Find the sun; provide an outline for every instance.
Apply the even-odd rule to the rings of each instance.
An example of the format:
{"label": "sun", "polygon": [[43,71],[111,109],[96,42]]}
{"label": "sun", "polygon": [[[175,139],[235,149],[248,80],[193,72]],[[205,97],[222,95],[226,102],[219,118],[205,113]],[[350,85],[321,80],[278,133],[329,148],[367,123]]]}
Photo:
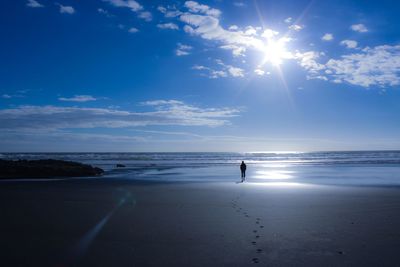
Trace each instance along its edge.
{"label": "sun", "polygon": [[284,59],[286,59],[291,58],[291,54],[288,50],[287,52],[285,45],[288,40],[287,38],[281,38],[277,40],[275,40],[271,38],[272,39],[268,39],[263,49],[264,56],[263,60],[262,65],[266,64],[268,62],[275,66],[278,66],[282,64]]}

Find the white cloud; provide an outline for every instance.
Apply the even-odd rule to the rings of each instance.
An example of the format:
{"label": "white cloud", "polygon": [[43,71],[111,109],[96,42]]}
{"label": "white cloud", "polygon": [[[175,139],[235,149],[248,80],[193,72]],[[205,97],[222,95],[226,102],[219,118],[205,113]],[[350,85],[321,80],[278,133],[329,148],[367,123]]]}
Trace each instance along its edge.
{"label": "white cloud", "polygon": [[198,35],[207,40],[212,40],[219,41],[225,44],[233,44],[239,46],[248,47],[252,47],[258,49],[263,49],[264,43],[260,40],[252,36],[246,36],[243,32],[237,31],[229,31],[222,28],[219,23],[218,19],[212,16],[208,16],[186,13],[180,16],[181,21],[187,24],[184,30],[189,33],[194,35]]}
{"label": "white cloud", "polygon": [[148,22],[152,20],[153,17],[151,12],[147,11],[144,11],[144,10],[143,6],[136,1],[134,0],[104,0],[102,1],[107,2],[112,5],[116,7],[123,8],[128,8],[133,12],[138,13],[138,18],[143,19]]}
{"label": "white cloud", "polygon": [[129,28],[128,32],[131,33],[136,33],[140,31],[136,28],[134,27],[130,27],[132,28]]}
{"label": "white cloud", "polygon": [[151,107],[153,110],[145,112],[137,112],[117,110],[102,108],[56,107],[58,106],[22,106],[15,108],[0,110],[0,129],[5,130],[49,130],[89,128],[121,128],[154,125],[169,125],[192,126],[210,126],[212,127],[225,125],[230,123],[229,119],[238,116],[240,110],[232,108],[202,108],[186,104],[183,102],[174,100],[170,101],[162,100],[150,101],[141,104]]}
{"label": "white cloud", "polygon": [[176,55],[179,56],[183,56],[191,54],[190,53],[190,49],[191,51],[193,47],[179,43],[177,45],[178,47],[175,51]]}
{"label": "white cloud", "polygon": [[226,45],[220,46],[220,48],[228,50],[232,50],[233,55],[236,56],[244,56],[244,54],[246,51],[246,47],[234,45],[233,44],[230,44]]}
{"label": "white cloud", "polygon": [[163,13],[165,17],[170,18],[176,17],[182,14],[183,13],[178,10],[177,11],[174,7],[171,11],[171,9],[168,9],[162,6],[158,6],[157,9],[159,12]]}
{"label": "white cloud", "polygon": [[146,11],[142,12],[140,12],[138,16],[140,18],[145,20],[146,21],[151,21],[152,19],[152,14],[150,12]]}
{"label": "white cloud", "polygon": [[57,99],[61,101],[78,102],[82,102],[95,101],[98,99],[90,95],[76,95],[73,97],[69,98],[61,97]]}
{"label": "white cloud", "polygon": [[260,69],[256,69],[255,68],[254,73],[260,76],[263,76],[265,73],[265,71]]}
{"label": "white cloud", "polygon": [[116,7],[123,7],[131,9],[133,12],[137,12],[143,9],[143,8],[137,1],[131,0],[104,0],[102,1],[107,2]]}
{"label": "white cloud", "polygon": [[8,99],[12,98],[12,96],[8,94],[3,94],[1,97],[4,99]]}
{"label": "white cloud", "polygon": [[157,9],[158,11],[164,14],[167,12],[167,8],[166,8],[162,6],[158,6]]}
{"label": "white cloud", "polygon": [[41,4],[38,1],[34,0],[28,0],[26,4],[26,6],[33,8],[40,8],[45,6]]}
{"label": "white cloud", "polygon": [[280,33],[277,31],[275,31],[271,29],[266,28],[268,29],[265,29],[263,33],[262,32],[261,37],[268,39],[272,39]]}
{"label": "white cloud", "polygon": [[340,44],[347,47],[348,48],[352,49],[357,48],[358,43],[356,42],[358,41],[350,40],[342,40]]}
{"label": "white cloud", "polygon": [[325,34],[320,38],[324,41],[330,41],[334,39],[333,34],[329,33],[327,33]]}
{"label": "white cloud", "polygon": [[355,53],[340,56],[338,59],[330,59],[324,64],[318,62],[319,57],[324,54],[313,51],[303,53],[297,53],[295,58],[300,59],[300,65],[307,70],[309,79],[319,79],[328,80],[335,83],[341,83],[346,82],[350,84],[365,87],[378,86],[382,88],[390,86],[395,86],[400,85],[400,45],[394,46],[384,45],[373,47],[367,47]]}
{"label": "white cloud", "polygon": [[187,51],[177,49],[175,52],[177,56],[183,56],[191,54]]}
{"label": "white cloud", "polygon": [[[206,40],[217,42],[219,48],[233,51],[232,52],[233,56],[245,56],[248,51],[255,51],[264,55],[269,42],[274,43],[285,44],[293,39],[286,37],[279,38],[279,32],[272,29],[264,29],[261,27],[249,26],[240,28],[236,25],[232,25],[226,29],[220,24],[219,17],[221,13],[220,11],[207,5],[200,4],[194,1],[186,1],[184,5],[188,10],[187,12],[182,12],[172,7],[158,6],[157,10],[166,15],[171,9],[175,12],[174,16],[180,12],[179,20],[184,23],[183,28],[184,32],[194,36],[198,36]],[[210,76],[215,77],[225,77],[226,75],[231,76],[227,68],[218,74]],[[298,25],[293,25],[292,29],[299,30],[304,26]],[[292,54],[288,52],[284,55],[284,59],[292,58],[287,55]]]}
{"label": "white cloud", "polygon": [[251,26],[247,26],[245,29],[244,34],[247,35],[257,35],[257,29]]}
{"label": "white cloud", "polygon": [[340,59],[330,59],[326,64],[327,68],[332,71],[332,76],[336,81],[343,82],[347,82],[351,84],[366,87],[374,86],[374,85],[382,87],[400,85],[400,45],[395,46],[385,45],[384,45],[371,48],[369,47],[363,49],[359,53],[340,56]]}
{"label": "white cloud", "polygon": [[166,29],[177,30],[179,29],[178,25],[177,25],[174,23],[166,23],[162,24],[157,24],[157,27],[161,29]]}
{"label": "white cloud", "polygon": [[59,12],[63,14],[73,14],[75,13],[75,9],[71,6],[65,6],[61,4],[58,4],[59,8]]}
{"label": "white cloud", "polygon": [[[219,67],[219,69],[216,69],[199,65],[195,65],[191,68],[202,72],[202,75],[204,75],[208,77],[213,79],[227,77],[229,76],[234,77],[244,77],[244,70],[238,67],[233,66],[228,64],[226,64],[221,60],[219,59],[215,60],[215,61]],[[204,74],[207,73],[207,75]]]}
{"label": "white cloud", "polygon": [[[214,79],[226,77],[228,76],[228,73],[226,71],[222,70],[218,70],[208,67],[201,65],[194,65],[192,68],[192,69],[200,71],[202,71],[202,74],[200,75],[206,76],[211,79]],[[206,73],[208,74],[205,74]]]}
{"label": "white cloud", "polygon": [[291,24],[288,28],[295,31],[299,31],[303,29],[305,27],[300,25],[294,24],[292,26]]}
{"label": "white cloud", "polygon": [[240,29],[239,28],[237,25],[231,25],[231,27],[230,25],[228,29],[232,31],[236,31]]}
{"label": "white cloud", "polygon": [[244,77],[244,70],[240,68],[231,66],[228,66],[228,71],[232,77]]}
{"label": "white cloud", "polygon": [[351,25],[350,29],[357,32],[363,33],[368,32],[368,30],[364,24],[353,24],[355,25]]}
{"label": "white cloud", "polygon": [[185,5],[185,7],[189,9],[190,12],[195,13],[200,13],[215,17],[216,17],[220,16],[221,12],[220,10],[212,8],[206,5],[200,4],[198,2],[192,1],[186,1],[184,5]]}
{"label": "white cloud", "polygon": [[299,62],[300,66],[307,70],[312,76],[316,76],[318,75],[320,71],[325,69],[324,65],[317,62],[318,59],[324,54],[319,52],[313,51],[309,51],[302,53],[298,52],[295,54],[295,58],[299,60]]}
{"label": "white cloud", "polygon": [[195,34],[195,30],[190,26],[188,25],[184,25],[183,30],[187,33],[193,35]]}
{"label": "white cloud", "polygon": [[293,21],[292,17],[289,17],[285,19],[284,22],[288,24],[292,22]]}

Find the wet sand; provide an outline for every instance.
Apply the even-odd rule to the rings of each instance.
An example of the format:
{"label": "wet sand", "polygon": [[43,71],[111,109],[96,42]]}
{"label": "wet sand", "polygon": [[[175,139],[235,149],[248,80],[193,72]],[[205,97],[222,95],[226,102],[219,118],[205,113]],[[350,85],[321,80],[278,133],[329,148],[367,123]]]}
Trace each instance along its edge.
{"label": "wet sand", "polygon": [[297,184],[287,185],[278,184],[192,183],[155,183],[149,184],[122,180],[87,179],[83,180],[32,182],[4,182],[0,184],[0,248],[1,254],[0,265],[5,266],[396,266],[400,261],[400,188],[390,188],[318,186]]}

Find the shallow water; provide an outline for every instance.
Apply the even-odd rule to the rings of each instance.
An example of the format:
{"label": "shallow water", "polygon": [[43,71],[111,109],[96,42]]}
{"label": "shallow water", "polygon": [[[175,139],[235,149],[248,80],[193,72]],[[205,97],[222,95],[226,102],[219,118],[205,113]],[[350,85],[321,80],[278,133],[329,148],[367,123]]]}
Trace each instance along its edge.
{"label": "shallow water", "polygon": [[[161,181],[240,181],[239,163],[244,160],[248,166],[247,177],[247,182],[274,183],[300,183],[346,185],[385,186],[400,186],[400,151],[357,151],[355,152],[279,152],[257,153],[4,153],[0,154],[0,158],[11,159],[45,159],[49,158],[76,161],[97,166],[106,170],[105,178],[120,178]],[[116,163],[124,164],[127,168],[115,168]]]}

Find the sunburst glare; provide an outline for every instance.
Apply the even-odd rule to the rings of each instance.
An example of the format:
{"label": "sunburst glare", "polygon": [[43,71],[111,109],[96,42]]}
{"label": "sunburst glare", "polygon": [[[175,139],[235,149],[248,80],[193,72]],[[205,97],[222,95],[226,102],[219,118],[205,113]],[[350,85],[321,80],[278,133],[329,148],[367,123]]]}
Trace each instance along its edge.
{"label": "sunburst glare", "polygon": [[286,37],[284,37],[277,40],[270,38],[267,41],[265,46],[263,50],[264,55],[262,64],[260,65],[263,65],[269,62],[270,63],[275,66],[278,66],[282,64],[284,59],[289,59],[293,57],[291,52],[287,51],[286,47],[286,43],[291,40],[290,39]]}

